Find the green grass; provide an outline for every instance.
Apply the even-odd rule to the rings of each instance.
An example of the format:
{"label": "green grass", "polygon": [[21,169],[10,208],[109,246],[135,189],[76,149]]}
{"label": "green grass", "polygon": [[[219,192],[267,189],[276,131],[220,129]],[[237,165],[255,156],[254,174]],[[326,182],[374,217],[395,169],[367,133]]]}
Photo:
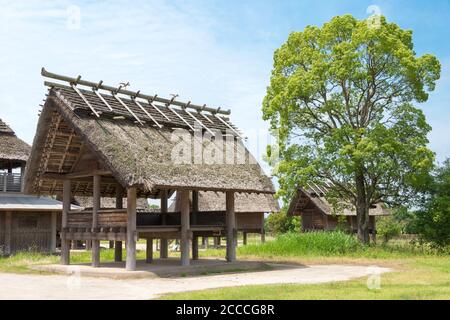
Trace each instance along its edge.
{"label": "green grass", "polygon": [[442,257],[422,257],[410,258],[397,267],[397,271],[381,275],[381,289],[368,289],[367,284],[367,278],[357,279],[352,281],[313,285],[297,285],[293,284],[273,285],[266,285],[235,287],[181,293],[164,296],[161,299],[175,299],[188,300],[192,299],[209,300],[226,300],[235,299],[239,300],[252,299],[256,300],[279,299],[289,299],[293,300],[304,299],[346,299],[350,300],[359,299],[367,299],[371,300],[380,299],[450,299],[450,258]]}
{"label": "green grass", "polygon": [[[298,285],[292,284],[236,287],[182,293],[164,296],[163,299],[216,299],[220,300],[235,299],[253,299],[257,300],[270,299],[450,299],[450,264],[449,251],[438,251],[430,247],[414,244],[409,241],[398,240],[386,245],[376,245],[364,246],[358,243],[354,236],[338,232],[328,233],[320,232],[316,233],[288,234],[280,236],[261,245],[250,245],[238,248],[238,259],[255,259],[276,262],[286,262],[302,264],[350,264],[386,266],[395,270],[381,276],[381,290],[370,290],[367,286],[367,278],[358,279],[350,281],[316,285]],[[224,249],[203,251],[200,255],[219,256],[224,255]]]}
{"label": "green grass", "polygon": [[[60,262],[60,257],[56,255],[43,254],[30,251],[28,252],[21,252],[8,257],[0,257],[0,272],[25,273],[42,273],[37,271],[33,271],[30,267],[35,265],[56,264]],[[70,259],[72,264],[91,263],[91,251],[78,251],[76,252],[71,252],[71,256]],[[100,262],[114,262],[114,249],[102,249],[100,253]],[[137,252],[137,259],[145,259],[145,251],[139,250]],[[125,250],[123,252],[123,259],[127,258]],[[157,257],[155,253],[155,258]]]}

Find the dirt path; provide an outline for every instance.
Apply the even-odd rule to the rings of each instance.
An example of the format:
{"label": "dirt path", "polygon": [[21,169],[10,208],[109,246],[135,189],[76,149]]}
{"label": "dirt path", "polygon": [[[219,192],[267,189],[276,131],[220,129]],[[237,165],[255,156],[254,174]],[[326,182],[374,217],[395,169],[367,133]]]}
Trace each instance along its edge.
{"label": "dirt path", "polygon": [[0,273],[0,299],[151,299],[166,293],[179,292],[224,287],[258,284],[268,284],[287,283],[308,284],[350,280],[356,278],[389,272],[389,269],[363,266],[333,265],[316,265],[307,267],[274,265],[277,269],[269,271],[228,274],[195,277],[124,280],[116,280],[100,278],[53,275],[28,275]]}

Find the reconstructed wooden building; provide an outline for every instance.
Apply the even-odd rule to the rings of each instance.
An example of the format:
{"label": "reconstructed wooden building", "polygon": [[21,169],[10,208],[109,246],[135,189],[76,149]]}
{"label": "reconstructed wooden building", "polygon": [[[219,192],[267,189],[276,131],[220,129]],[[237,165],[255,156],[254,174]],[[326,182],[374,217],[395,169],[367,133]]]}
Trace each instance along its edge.
{"label": "reconstructed wooden building", "polygon": [[60,219],[62,208],[62,204],[55,200],[44,197],[29,196],[22,193],[23,174],[30,151],[31,147],[23,141],[17,137],[13,130],[0,119],[0,254],[7,255],[20,251],[31,250],[43,252],[55,252],[57,243],[57,234],[58,216]]}
{"label": "reconstructed wooden building", "polygon": [[[167,239],[180,239],[182,265],[189,265],[191,244],[193,259],[197,258],[196,237],[222,234],[227,237],[227,261],[234,261],[236,257],[235,248],[236,230],[235,211],[235,193],[274,194],[274,186],[242,143],[241,134],[228,120],[229,111],[177,101],[175,97],[167,99],[104,85],[103,82],[96,83],[49,73],[43,69],[42,74],[57,81],[45,83],[50,89],[40,117],[26,175],[26,191],[31,194],[54,195],[63,194],[62,243],[62,263],[68,264],[70,255],[69,244],[72,240],[92,240],[92,263],[94,267],[99,265],[99,240],[117,241],[116,248],[122,248],[121,242],[126,241],[126,270],[136,270],[136,242],[139,237],[147,239],[147,260],[152,261],[152,239],[162,239],[161,257],[167,257]],[[215,219],[213,215],[200,211],[198,204],[189,205],[190,194],[197,199],[199,191],[216,191],[225,193],[225,221]],[[194,145],[199,142],[202,146],[222,147],[231,162],[197,163],[196,158],[204,154],[197,152]],[[136,212],[137,198],[161,198],[161,212]],[[87,196],[93,198],[93,208],[82,212],[70,209],[72,196]],[[180,200],[180,212],[168,213],[167,200],[176,191]],[[218,132],[227,136],[226,141],[216,140],[208,142],[201,139],[203,133],[213,134]],[[116,197],[116,209],[106,209],[102,207],[101,197]],[[192,161],[179,161],[177,146],[188,144],[182,153],[184,158]],[[116,250],[116,260],[121,260],[121,250]],[[181,130],[185,133],[182,137],[173,134]],[[128,205],[123,209],[124,197]]]}
{"label": "reconstructed wooden building", "polygon": [[[348,204],[342,204],[342,208],[338,210],[334,210],[331,204],[325,198],[326,189],[311,183],[309,188],[299,188],[296,194],[290,203],[287,214],[291,216],[301,216],[302,228],[304,231],[325,230],[335,230],[338,225],[338,221],[339,217],[343,217],[340,222],[345,224],[347,229],[352,232],[357,232],[356,209]],[[378,204],[369,210],[369,228],[372,235],[376,234],[376,216],[381,216],[390,215],[390,211],[381,204]]]}
{"label": "reconstructed wooden building", "polygon": [[[243,193],[236,195],[235,202],[236,230],[243,233],[244,245],[247,241],[247,234],[251,233],[260,234],[263,241],[265,232],[264,227],[264,215],[267,213],[280,212],[279,204],[271,194],[249,194]],[[198,202],[199,211],[204,212],[209,212],[211,216],[215,216],[216,220],[225,223],[226,198],[225,193],[208,191],[203,191],[198,193],[198,199],[190,199],[191,211],[195,202]],[[178,196],[169,209],[170,212],[179,212],[180,208],[180,199]]]}

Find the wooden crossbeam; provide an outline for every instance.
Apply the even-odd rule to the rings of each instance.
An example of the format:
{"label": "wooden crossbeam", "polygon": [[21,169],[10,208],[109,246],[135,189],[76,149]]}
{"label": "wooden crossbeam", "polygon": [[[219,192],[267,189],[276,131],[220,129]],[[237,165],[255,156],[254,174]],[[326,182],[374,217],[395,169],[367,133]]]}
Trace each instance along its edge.
{"label": "wooden crossbeam", "polygon": [[[138,97],[147,100],[152,101],[156,101],[160,103],[166,104],[170,103],[182,107],[186,106],[186,103],[177,101],[171,101],[171,99],[167,99],[155,96],[147,95],[140,93],[127,90],[122,87],[120,88],[104,85],[103,82],[96,83],[84,80],[81,80],[81,77],[75,78],[64,76],[49,72],[42,67],[41,75],[45,77],[67,82],[72,83],[76,83],[81,85],[106,91],[119,93],[133,97]],[[219,108],[214,108],[191,104],[190,103],[189,108],[202,111],[213,112],[229,115],[232,112],[229,110],[222,110]],[[57,87],[62,85],[57,83],[45,82],[45,85],[51,87]]]}
{"label": "wooden crossbeam", "polygon": [[76,85],[72,83],[71,86],[75,91],[88,106],[89,107],[96,117],[100,117],[99,113],[96,111],[87,99],[76,86]]}
{"label": "wooden crossbeam", "polygon": [[155,119],[134,97],[132,100],[152,121],[160,128],[164,127],[158,123]]}
{"label": "wooden crossbeam", "polygon": [[138,122],[139,124],[143,125],[143,122],[137,116],[116,94],[112,92],[113,97],[131,114]]}
{"label": "wooden crossbeam", "polygon": [[112,107],[110,105],[103,97],[98,91],[98,90],[93,88],[93,91],[97,96],[107,107],[110,111],[114,111]]}

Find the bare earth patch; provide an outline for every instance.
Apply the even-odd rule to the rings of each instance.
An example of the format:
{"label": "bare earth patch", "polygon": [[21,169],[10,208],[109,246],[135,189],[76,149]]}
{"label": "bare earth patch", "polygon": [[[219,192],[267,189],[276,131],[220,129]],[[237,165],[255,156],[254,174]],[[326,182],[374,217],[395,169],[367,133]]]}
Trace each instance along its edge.
{"label": "bare earth patch", "polygon": [[0,281],[2,289],[0,293],[0,299],[149,299],[156,298],[163,294],[208,289],[248,285],[271,284],[314,284],[349,280],[372,275],[375,273],[379,274],[392,271],[388,268],[342,265],[316,265],[306,266],[273,264],[274,270],[265,271],[190,277],[118,280],[103,278],[85,277],[75,274],[70,276],[56,275],[31,275],[0,273]]}

